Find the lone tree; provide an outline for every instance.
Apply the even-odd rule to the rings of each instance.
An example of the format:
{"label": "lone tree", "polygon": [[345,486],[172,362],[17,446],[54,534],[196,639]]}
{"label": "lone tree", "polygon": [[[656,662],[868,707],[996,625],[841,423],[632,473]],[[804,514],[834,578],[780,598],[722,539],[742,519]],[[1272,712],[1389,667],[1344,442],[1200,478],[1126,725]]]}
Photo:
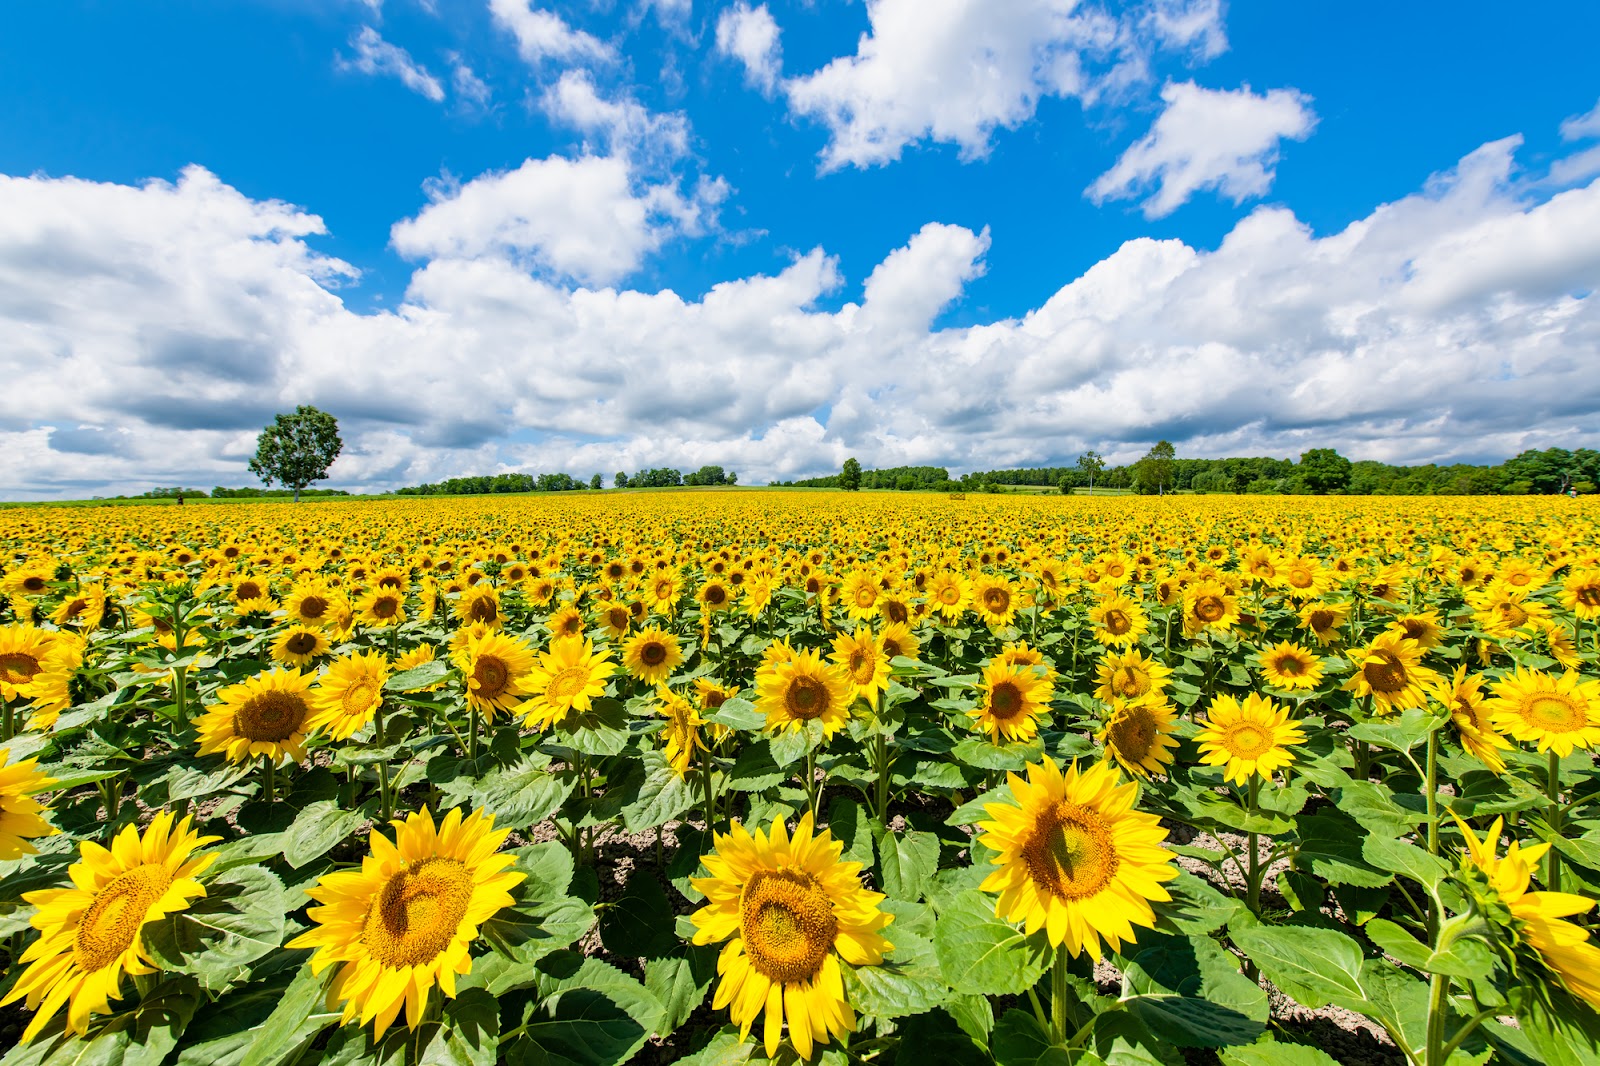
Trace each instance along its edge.
{"label": "lone tree", "polygon": [[844,461],[839,479],[840,488],[853,491],[860,488],[862,476],[862,467],[856,458],[852,457]]}
{"label": "lone tree", "polygon": [[1165,439],[1157,442],[1136,465],[1137,474],[1141,485],[1147,488],[1154,487],[1158,494],[1164,495],[1165,488],[1171,485],[1176,466],[1174,446]]}
{"label": "lone tree", "polygon": [[329,468],[343,449],[334,416],[308,405],[299,405],[293,414],[277,414],[273,424],[265,427],[259,437],[256,455],[248,464],[248,469],[269,486],[276,482],[294,490],[294,500],[298,502],[300,491],[312,482],[325,479]]}
{"label": "lone tree", "polygon": [[1342,490],[1348,487],[1352,472],[1352,463],[1332,448],[1313,448],[1301,454],[1298,472],[1301,479],[1312,492],[1321,495],[1333,490]]}
{"label": "lone tree", "polygon": [[1096,452],[1092,450],[1080,456],[1077,461],[1077,466],[1088,478],[1089,494],[1093,494],[1094,479],[1105,467],[1104,459]]}

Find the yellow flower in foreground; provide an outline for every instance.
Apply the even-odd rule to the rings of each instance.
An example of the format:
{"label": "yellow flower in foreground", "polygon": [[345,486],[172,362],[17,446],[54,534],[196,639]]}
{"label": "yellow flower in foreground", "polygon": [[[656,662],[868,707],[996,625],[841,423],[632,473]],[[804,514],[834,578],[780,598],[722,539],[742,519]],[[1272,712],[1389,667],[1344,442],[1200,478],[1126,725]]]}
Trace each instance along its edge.
{"label": "yellow flower in foreground", "polygon": [[649,627],[631,638],[623,646],[623,667],[634,677],[648,685],[655,685],[665,680],[684,660],[678,637],[658,627]]}
{"label": "yellow flower in foreground", "polygon": [[1600,947],[1591,942],[1586,929],[1562,919],[1586,913],[1596,906],[1596,902],[1577,895],[1558,892],[1528,892],[1533,869],[1551,845],[1544,843],[1525,848],[1513,840],[1502,857],[1497,854],[1504,819],[1497,818],[1481,841],[1468,826],[1452,813],[1465,839],[1471,862],[1487,876],[1489,883],[1518,924],[1517,937],[1537,952],[1543,962],[1562,980],[1570,991],[1600,1011]]}
{"label": "yellow flower in foreground", "polygon": [[49,789],[56,781],[38,770],[36,758],[9,765],[10,748],[0,748],[0,861],[13,860],[37,851],[28,839],[56,834],[58,830],[51,826],[40,816],[44,808],[31,797],[35,793]]}
{"label": "yellow flower in foreground", "polygon": [[530,674],[534,668],[533,652],[521,639],[509,636],[497,630],[486,628],[475,635],[471,635],[454,650],[453,656],[463,676],[469,707],[483,715],[486,721],[492,721],[496,711],[512,712],[520,709],[529,690]]}
{"label": "yellow flower in foreground", "polygon": [[286,755],[297,763],[305,760],[304,743],[311,711],[309,690],[312,678],[296,670],[276,669],[220,690],[217,702],[197,722],[201,755],[221,753],[236,764],[246,762],[256,756],[265,756],[277,763]]}
{"label": "yellow flower in foreground", "polygon": [[980,683],[982,695],[979,706],[966,714],[996,743],[1031,740],[1037,735],[1039,719],[1048,717],[1048,705],[1053,695],[1053,687],[1040,668],[1029,665],[1018,665],[997,657],[986,666]]}
{"label": "yellow flower in foreground", "polygon": [[[826,735],[830,737],[846,724],[850,699],[850,679],[838,665],[825,665],[817,650],[794,651],[792,656],[758,668],[755,679],[758,696],[756,707],[766,716],[766,728],[770,731],[801,728],[804,722],[819,720]],[[776,644],[766,650],[771,653]]]}
{"label": "yellow flower in foreground", "polygon": [[1173,762],[1172,750],[1178,746],[1174,737],[1175,719],[1173,708],[1160,695],[1148,694],[1131,700],[1114,703],[1104,727],[1096,738],[1105,745],[1107,758],[1113,758],[1131,775],[1144,778],[1153,773],[1165,773],[1165,767]]}
{"label": "yellow flower in foreground", "polygon": [[1289,690],[1314,688],[1321,682],[1323,674],[1321,659],[1310,651],[1296,644],[1286,641],[1269,648],[1263,648],[1256,659],[1266,680],[1274,687]]}
{"label": "yellow flower in foreground", "polygon": [[1495,729],[1482,688],[1484,681],[1482,675],[1468,674],[1466,665],[1457,668],[1453,678],[1441,681],[1430,687],[1429,695],[1448,709],[1463,748],[1484,763],[1488,769],[1497,774],[1503,773],[1507,767],[1499,752],[1511,748],[1510,743]]}
{"label": "yellow flower in foreground", "polygon": [[1156,920],[1150,902],[1171,900],[1162,883],[1178,876],[1174,853],[1162,846],[1167,834],[1156,816],[1134,810],[1138,785],[1123,782],[1116,768],[1101,762],[1080,773],[1076,762],[1064,772],[1049,757],[1028,767],[1026,780],[1014,773],[1007,776],[1015,803],[988,804],[985,809],[991,820],[979,824],[982,843],[999,853],[991,862],[998,867],[980,887],[999,894],[995,911],[1002,920],[1023,923],[1028,934],[1044,929],[1052,946],[1066,946],[1075,957],[1085,949],[1098,961],[1102,940],[1117,952],[1136,939],[1134,926],[1153,927]]}
{"label": "yellow flower in foreground", "polygon": [[186,816],[174,826],[172,813],[163,810],[154,817],[143,835],[132,824],[121,829],[110,850],[88,840],[80,843],[80,859],[67,870],[74,887],[24,893],[24,899],[38,908],[31,924],[42,933],[18,960],[29,966],[1,1004],[25,997],[27,1007],[37,1012],[22,1036],[23,1043],[32,1039],[63,1006],[67,1006],[67,1030],[80,1035],[86,1033],[91,1013],[109,1013],[111,1000],[120,999],[122,973],[139,975],[157,972],[142,943],[141,929],[147,923],[187,909],[191,901],[206,894],[196,878],[213,860],[214,855],[191,856],[196,849],[221,838],[191,833],[191,819]]}
{"label": "yellow flower in foreground", "polygon": [[1570,755],[1576,746],[1592,750],[1600,741],[1600,681],[1584,680],[1574,671],[1569,670],[1559,677],[1519,668],[1491,687],[1495,697],[1486,705],[1495,727],[1519,741],[1536,742],[1540,752],[1554,750],[1561,758]]}
{"label": "yellow flower in foreground", "polygon": [[24,623],[0,626],[0,699],[13,700],[32,695],[30,685],[44,667],[44,662],[57,635],[29,624]]}
{"label": "yellow flower in foreground", "polygon": [[853,702],[858,697],[865,699],[869,707],[877,708],[879,694],[887,690],[891,672],[888,656],[883,655],[876,638],[867,626],[859,626],[853,634],[842,633],[833,640],[833,653],[829,660],[840,665],[849,677],[850,687],[849,701]]}
{"label": "yellow flower in foreground", "polygon": [[782,819],[775,819],[769,835],[759,829],[752,835],[736,820],[728,833],[714,835],[715,852],[701,858],[710,877],[692,879],[693,886],[706,895],[707,903],[692,915],[697,946],[729,940],[718,959],[719,980],[712,1009],[728,1008],[744,1040],[758,1016],[765,1012],[764,1043],[768,1057],[776,1055],[787,1013],[791,1042],[802,1058],[809,1060],[816,1046],[855,1030],[855,1016],[844,994],[841,961],[852,966],[878,965],[892,945],[879,934],[894,918],[878,908],[884,896],[861,886],[859,863],[839,861],[843,846],[826,829],[815,835],[809,811],[789,838]]}
{"label": "yellow flower in foreground", "polygon": [[1294,759],[1289,747],[1305,743],[1306,738],[1301,727],[1290,720],[1290,710],[1252,692],[1242,702],[1229,695],[1219,695],[1210,702],[1207,719],[1201,721],[1202,731],[1196,736],[1202,755],[1202,765],[1224,766],[1224,781],[1243,783],[1256,774],[1269,779],[1277,769],[1290,765]]}
{"label": "yellow flower in foreground", "polygon": [[1351,650],[1348,657],[1357,671],[1342,687],[1354,692],[1357,697],[1370,695],[1373,700],[1373,714],[1382,715],[1422,706],[1426,698],[1426,686],[1438,680],[1437,672],[1420,664],[1424,649],[1415,641],[1391,629],[1380,634],[1365,647]]}
{"label": "yellow flower in foreground", "polygon": [[590,640],[574,637],[553,639],[548,651],[540,654],[540,662],[529,675],[527,683],[531,696],[521,711],[528,722],[540,728],[558,725],[573,711],[584,712],[591,710],[594,699],[603,695],[606,681],[616,670],[608,652],[596,652]]}
{"label": "yellow flower in foreground", "polygon": [[460,809],[452,809],[438,826],[427,809],[391,823],[396,833],[394,843],[375,830],[369,837],[370,852],[359,869],[327,873],[307,894],[320,905],[306,911],[315,926],[285,946],[317,949],[310,962],[315,975],[335,963],[342,964],[327,994],[330,1010],[343,1003],[343,1022],[374,1023],[374,1036],[379,1038],[405,1007],[407,1025],[414,1030],[421,1024],[433,987],[454,998],[456,976],[471,973],[470,945],[482,924],[515,901],[509,893],[526,875],[505,871],[515,857],[497,853],[510,829],[493,830],[493,815],[479,810],[463,820]]}
{"label": "yellow flower in foreground", "polygon": [[384,685],[390,675],[389,663],[382,653],[369,651],[355,653],[336,659],[322,676],[310,696],[314,713],[306,722],[307,732],[321,727],[335,740],[347,739],[371,721],[382,702]]}

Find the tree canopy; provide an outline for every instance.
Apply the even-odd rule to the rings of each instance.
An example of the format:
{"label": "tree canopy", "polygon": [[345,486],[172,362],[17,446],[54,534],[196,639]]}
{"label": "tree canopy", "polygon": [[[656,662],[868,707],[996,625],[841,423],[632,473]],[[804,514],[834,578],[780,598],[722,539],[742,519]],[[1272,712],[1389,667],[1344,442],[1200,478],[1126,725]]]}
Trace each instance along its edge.
{"label": "tree canopy", "polygon": [[335,417],[310,405],[299,405],[292,414],[280,413],[260,434],[256,453],[247,468],[268,486],[276,482],[294,491],[296,503],[301,490],[312,482],[325,479],[329,469],[343,449]]}

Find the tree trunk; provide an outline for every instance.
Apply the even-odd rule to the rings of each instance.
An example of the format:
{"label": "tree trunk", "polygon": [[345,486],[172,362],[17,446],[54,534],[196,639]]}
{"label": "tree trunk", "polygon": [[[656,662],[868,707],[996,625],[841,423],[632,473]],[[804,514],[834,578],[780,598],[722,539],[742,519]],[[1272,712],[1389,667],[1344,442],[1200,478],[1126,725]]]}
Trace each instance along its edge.
{"label": "tree trunk", "polygon": [[298,504],[300,496],[300,486],[294,486],[294,503]]}

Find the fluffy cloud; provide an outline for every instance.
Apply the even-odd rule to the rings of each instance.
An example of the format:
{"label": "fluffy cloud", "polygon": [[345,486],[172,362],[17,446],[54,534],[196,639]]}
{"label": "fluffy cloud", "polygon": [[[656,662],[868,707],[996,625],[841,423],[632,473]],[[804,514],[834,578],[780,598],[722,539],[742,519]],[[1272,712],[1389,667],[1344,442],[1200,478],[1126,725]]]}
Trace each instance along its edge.
{"label": "fluffy cloud", "polygon": [[770,95],[776,88],[782,65],[779,26],[764,3],[753,8],[744,0],[738,0],[734,5],[724,10],[718,18],[715,41],[718,54],[738,60],[744,66],[748,83]]}
{"label": "fluffy cloud", "polygon": [[550,117],[600,139],[610,152],[670,162],[689,153],[689,123],[681,112],[657,114],[630,98],[611,100],[602,97],[591,75],[584,70],[568,70],[542,95],[541,106]]}
{"label": "fluffy cloud", "polygon": [[443,101],[445,93],[444,88],[438,79],[414,60],[406,50],[384,40],[377,30],[365,25],[350,41],[354,54],[349,57],[339,56],[337,62],[341,69],[353,70],[369,75],[395,77],[411,90],[435,102]]}
{"label": "fluffy cloud", "polygon": [[535,66],[547,60],[588,61],[610,62],[616,58],[615,50],[589,33],[575,29],[553,12],[532,6],[532,0],[490,0],[489,7],[494,21],[515,38],[521,58],[526,62]]}
{"label": "fluffy cloud", "polygon": [[1571,116],[1562,122],[1560,132],[1564,140],[1575,140],[1591,138],[1600,138],[1600,101],[1594,108],[1583,114]]}
{"label": "fluffy cloud", "polygon": [[[241,484],[255,433],[275,411],[310,402],[338,414],[348,443],[332,483],[376,488],[503,469],[595,471],[720,462],[749,482],[829,471],[851,453],[869,464],[938,463],[956,470],[1069,461],[1087,446],[1126,462],[1165,436],[1185,454],[1291,454],[1330,443],[1353,457],[1411,461],[1487,458],[1584,438],[1600,405],[1592,354],[1600,344],[1600,182],[1538,198],[1513,172],[1515,138],[1486,145],[1412,195],[1380,207],[1341,231],[1318,237],[1285,208],[1257,208],[1211,250],[1146,238],[1129,241],[1026,315],[957,329],[929,325],[1002,248],[962,226],[928,224],[863,278],[847,279],[824,249],[808,251],[774,272],[723,282],[695,301],[673,293],[565,285],[527,259],[556,255],[564,239],[526,207],[541,182],[577,176],[561,193],[610,181],[612,205],[639,199],[622,164],[599,157],[540,162],[464,185],[401,225],[421,262],[399,307],[356,313],[338,297],[354,271],[313,249],[323,223],[303,209],[248,198],[201,169],[138,187],[65,179],[0,177],[0,376],[1,493],[78,496],[165,484]],[[621,256],[579,248],[573,263],[621,264],[648,253],[623,239]]]}
{"label": "fluffy cloud", "polygon": [[1280,141],[1284,139],[1304,140],[1317,123],[1308,98],[1293,89],[1276,89],[1257,96],[1246,87],[1235,91],[1209,90],[1190,83],[1166,84],[1161,93],[1165,108],[1148,133],[1124,152],[1113,167],[1091,185],[1087,194],[1096,202],[1133,197],[1155,188],[1142,205],[1146,217],[1159,218],[1172,213],[1198,191],[1214,189],[1236,203],[1266,194],[1274,179]]}
{"label": "fluffy cloud", "polygon": [[1015,128],[1033,115],[1040,99],[1047,96],[1079,97],[1087,103],[1149,79],[1149,56],[1155,48],[1174,48],[1207,58],[1226,48],[1218,0],[1154,0],[1117,18],[1070,0],[867,0],[870,31],[862,35],[855,54],[837,58],[819,70],[784,83],[793,112],[823,121],[832,137],[823,154],[823,168],[882,165],[898,158],[905,146],[923,139],[958,145],[966,158],[984,155],[996,128]]}

